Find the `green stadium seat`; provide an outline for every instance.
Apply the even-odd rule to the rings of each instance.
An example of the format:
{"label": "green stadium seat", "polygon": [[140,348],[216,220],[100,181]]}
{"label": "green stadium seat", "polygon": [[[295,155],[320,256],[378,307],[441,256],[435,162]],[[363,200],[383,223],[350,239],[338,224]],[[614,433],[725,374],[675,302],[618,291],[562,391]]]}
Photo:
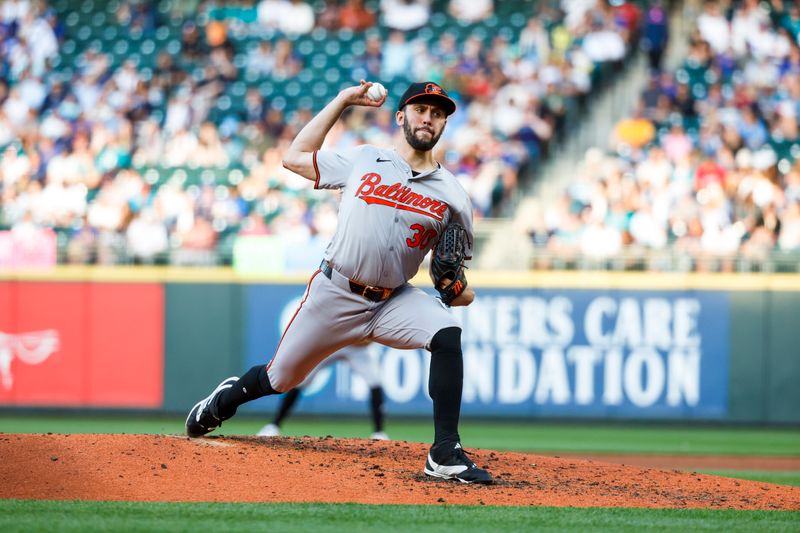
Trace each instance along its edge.
{"label": "green stadium seat", "polygon": [[325,68],[328,64],[328,56],[322,53],[317,53],[312,56],[310,63],[311,67],[318,69]]}
{"label": "green stadium seat", "polygon": [[287,83],[284,89],[284,94],[289,97],[294,98],[300,95],[302,88],[301,84],[296,81],[291,81]]}
{"label": "green stadium seat", "polygon": [[433,31],[430,27],[426,26],[418,30],[416,37],[417,40],[421,40],[427,42],[429,42],[434,39],[435,35],[439,35]]}
{"label": "green stadium seat", "polygon": [[348,71],[354,66],[354,58],[352,54],[347,53],[341,55],[338,59],[338,64],[341,69]]}
{"label": "green stadium seat", "polygon": [[117,26],[108,26],[103,28],[101,34],[101,39],[106,42],[110,42],[114,41],[118,38],[119,32]]}
{"label": "green stadium seat", "polygon": [[108,50],[103,48],[103,42],[99,39],[93,39],[83,43],[82,51],[89,50],[101,51],[108,52]]}
{"label": "green stadium seat", "polygon": [[478,25],[471,30],[470,35],[471,37],[475,37],[482,41],[487,41],[489,34],[486,28]]}
{"label": "green stadium seat", "polygon": [[102,28],[107,26],[108,22],[106,13],[101,12],[95,12],[91,17],[90,22],[91,26],[95,28]]}
{"label": "green stadium seat", "polygon": [[117,40],[114,44],[112,49],[114,56],[120,58],[124,58],[129,52],[131,48],[128,41],[124,40]]}
{"label": "green stadium seat", "polygon": [[159,14],[164,15],[168,15],[172,11],[174,6],[172,0],[163,0],[158,2],[156,8]]}
{"label": "green stadium seat", "polygon": [[266,81],[261,83],[258,87],[259,91],[262,97],[267,98],[271,98],[275,91],[275,87],[274,84],[268,81]]}
{"label": "green stadium seat", "polygon": [[514,29],[510,26],[506,25],[502,25],[497,29],[496,34],[500,36],[509,41],[514,41],[516,33]]}
{"label": "green stadium seat", "polygon": [[156,168],[138,168],[137,171],[141,175],[145,182],[152,186],[158,184],[161,178],[161,174],[159,172]]}
{"label": "green stadium seat", "polygon": [[273,98],[271,102],[271,106],[276,109],[282,111],[286,110],[287,104],[287,99],[282,96],[278,96]]}
{"label": "green stadium seat", "polygon": [[338,56],[341,51],[341,45],[336,41],[330,41],[325,44],[325,54],[332,57]]}
{"label": "green stadium seat", "polygon": [[76,45],[76,41],[72,39],[65,39],[61,46],[60,51],[62,54],[71,55],[75,54],[77,49]]}
{"label": "green stadium seat", "polygon": [[165,41],[170,38],[171,34],[170,29],[166,26],[159,26],[155,31],[155,38],[157,42],[161,43]]}
{"label": "green stadium seat", "polygon": [[325,71],[324,79],[328,82],[332,84],[337,83],[341,80],[342,76],[340,70],[337,68],[330,68]]}
{"label": "green stadium seat", "polygon": [[239,78],[245,82],[248,86],[252,86],[258,84],[261,80],[261,75],[255,71],[247,70],[240,70],[239,74]]}
{"label": "green stadium seat", "polygon": [[336,32],[336,38],[338,42],[343,43],[348,43],[352,41],[354,37],[354,32],[348,28],[344,28],[346,29],[341,29]]}
{"label": "green stadium seat", "polygon": [[441,12],[437,12],[432,14],[429,20],[429,24],[431,28],[442,30],[447,26],[448,22],[448,18],[445,14]]}
{"label": "green stadium seat", "polygon": [[156,51],[156,46],[155,42],[151,39],[146,39],[140,43],[139,48],[140,53],[144,56],[153,56]]}
{"label": "green stadium seat", "polygon": [[355,38],[350,44],[349,48],[351,53],[356,56],[359,56],[365,53],[366,49],[366,44],[364,39],[360,38]]}
{"label": "green stadium seat", "polygon": [[313,41],[318,42],[326,42],[329,38],[328,32],[325,28],[316,27],[311,31],[310,35]]}
{"label": "green stadium seat", "polygon": [[311,69],[305,68],[298,73],[297,78],[301,83],[307,84],[313,81],[314,77],[314,73]]}
{"label": "green stadium seat", "polygon": [[315,100],[311,97],[306,95],[301,97],[297,100],[297,108],[302,109],[314,109],[315,104]]}
{"label": "green stadium seat", "polygon": [[172,38],[168,41],[164,49],[170,55],[175,56],[179,54],[181,50],[181,42],[177,39]]}
{"label": "green stadium seat", "polygon": [[71,12],[63,19],[64,21],[65,27],[68,32],[74,31],[78,25],[80,21],[80,16],[75,12]]}
{"label": "green stadium seat", "polygon": [[135,42],[140,42],[143,37],[143,31],[141,27],[132,27],[126,34],[128,40]]}
{"label": "green stadium seat", "polygon": [[89,14],[95,11],[95,5],[93,1],[94,0],[84,0],[81,4],[80,8],[79,8],[81,13],[85,14]]}
{"label": "green stadium seat", "polygon": [[317,98],[322,98],[326,96],[328,92],[328,86],[325,82],[319,81],[314,83],[311,89],[312,95]]}
{"label": "green stadium seat", "polygon": [[295,51],[299,54],[305,57],[311,55],[315,49],[314,42],[307,38],[299,39],[295,46]]}
{"label": "green stadium seat", "polygon": [[231,95],[235,98],[243,98],[246,92],[247,88],[245,84],[239,81],[237,81],[231,85],[231,90],[230,88]]}
{"label": "green stadium seat", "polygon": [[86,41],[92,37],[92,28],[88,25],[82,25],[76,28],[75,34],[78,40],[82,41]]}
{"label": "green stadium seat", "polygon": [[528,17],[518,12],[511,15],[510,20],[511,25],[516,28],[520,29],[526,26],[528,22]]}

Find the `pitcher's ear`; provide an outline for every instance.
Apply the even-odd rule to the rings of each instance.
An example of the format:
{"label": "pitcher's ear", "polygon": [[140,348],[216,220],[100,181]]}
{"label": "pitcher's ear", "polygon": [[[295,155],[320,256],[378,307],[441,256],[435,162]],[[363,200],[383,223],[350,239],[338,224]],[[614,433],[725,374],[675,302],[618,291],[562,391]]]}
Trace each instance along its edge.
{"label": "pitcher's ear", "polygon": [[397,125],[402,126],[404,121],[404,111],[397,111],[395,115],[396,123]]}

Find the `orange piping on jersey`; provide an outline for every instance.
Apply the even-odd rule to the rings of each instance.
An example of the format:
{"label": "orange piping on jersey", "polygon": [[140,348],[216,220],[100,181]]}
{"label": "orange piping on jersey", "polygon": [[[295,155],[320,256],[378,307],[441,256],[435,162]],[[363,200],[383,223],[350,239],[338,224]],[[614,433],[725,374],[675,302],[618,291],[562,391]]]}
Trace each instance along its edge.
{"label": "orange piping on jersey", "polygon": [[314,189],[319,189],[320,174],[317,163],[317,150],[315,150],[312,157],[313,161],[314,171],[315,169],[316,178],[315,182]]}
{"label": "orange piping on jersey", "polygon": [[[308,283],[306,291],[304,296],[297,309],[289,322],[286,327],[277,346],[273,357],[267,365],[267,372],[271,366],[275,359],[275,357],[286,333],[308,297],[310,290],[311,284],[313,280],[321,271],[319,268],[311,277]],[[285,391],[278,391],[281,392],[287,392]]]}

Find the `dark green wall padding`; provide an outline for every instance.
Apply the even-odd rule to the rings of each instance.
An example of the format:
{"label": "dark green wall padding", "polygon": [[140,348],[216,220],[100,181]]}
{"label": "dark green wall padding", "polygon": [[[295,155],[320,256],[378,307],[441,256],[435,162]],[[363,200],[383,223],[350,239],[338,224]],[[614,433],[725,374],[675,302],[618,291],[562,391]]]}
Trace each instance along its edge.
{"label": "dark green wall padding", "polygon": [[729,393],[729,421],[744,422],[800,423],[800,292],[756,291],[731,291],[731,323]]}
{"label": "dark green wall padding", "polygon": [[241,317],[242,312],[241,293],[244,286],[237,284],[170,284],[166,285],[165,340],[165,375],[164,410],[175,412],[188,412],[192,405],[209,393],[225,377],[240,375],[243,357],[242,350],[243,329]]}

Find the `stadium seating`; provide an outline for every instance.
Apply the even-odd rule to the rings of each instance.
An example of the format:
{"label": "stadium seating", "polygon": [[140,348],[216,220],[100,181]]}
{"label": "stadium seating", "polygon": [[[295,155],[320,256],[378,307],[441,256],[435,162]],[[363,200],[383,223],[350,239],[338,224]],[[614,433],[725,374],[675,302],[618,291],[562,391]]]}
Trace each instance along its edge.
{"label": "stadium seating", "polygon": [[[259,26],[254,3],[214,3],[197,13],[181,13],[181,2],[170,0],[143,3],[120,0],[54,0],[48,4],[55,14],[61,37],[57,55],[53,56],[43,80],[48,85],[60,80],[71,90],[77,85],[95,85],[81,93],[78,104],[84,107],[99,95],[100,107],[83,110],[84,114],[100,114],[84,120],[66,115],[71,134],[56,138],[55,152],[68,159],[76,156],[71,145],[78,130],[85,131],[96,159],[109,148],[101,145],[108,130],[118,146],[130,151],[120,161],[134,160],[132,168],[120,163],[105,173],[99,181],[88,177],[82,204],[59,216],[40,215],[39,224],[56,228],[62,250],[91,222],[103,183],[112,189],[124,189],[114,179],[120,170],[143,186],[143,191],[127,197],[115,208],[129,213],[116,228],[87,228],[98,233],[112,230],[114,242],[123,240],[127,225],[140,217],[143,208],[157,201],[160,188],[167,183],[177,184],[186,192],[204,186],[237,188],[251,182],[264,149],[286,141],[281,132],[297,131],[296,118],[306,111],[316,112],[340,91],[362,77],[377,78],[359,67],[371,36],[385,42],[392,31],[381,23],[364,31],[318,28],[299,36]],[[476,200],[476,217],[501,215],[510,208],[515,186],[537,167],[527,159],[543,157],[549,137],[519,139],[488,130],[481,135],[499,146],[478,150],[477,161],[457,165],[466,155],[449,140],[441,142],[445,160],[458,166],[458,177],[472,194],[484,194],[472,183],[482,169],[510,168],[514,179],[492,176],[491,196]],[[470,39],[478,39],[487,54],[497,35],[514,44],[543,4],[539,1],[497,2],[494,14],[482,21],[466,23],[448,14],[448,0],[433,0],[428,25],[404,33],[407,42],[420,42],[427,51],[434,51],[444,33],[454,36],[458,53]],[[189,128],[188,142],[194,143],[203,123],[212,123],[217,131],[210,137],[228,153],[215,156],[218,163],[187,166],[185,153],[171,163],[167,153],[191,149],[177,143],[175,129]],[[274,47],[289,45],[293,66],[284,72],[247,69],[249,57],[264,42]],[[109,119],[119,101],[108,102],[120,87],[107,84],[123,70],[123,65],[133,65],[136,79],[116,82],[133,84],[137,108],[124,110],[123,117]],[[247,97],[252,88],[265,100],[263,113],[278,112],[283,124],[271,124],[268,133],[257,129]],[[306,203],[307,211],[301,222],[313,233],[314,210],[319,201],[315,194],[302,187],[278,202],[289,205],[297,194]],[[386,108],[390,111],[415,74],[404,72],[389,79],[380,79],[391,91]],[[232,52],[214,60],[205,36],[212,23],[222,24],[224,35],[221,47]],[[20,189],[0,216],[0,226],[11,227],[23,219],[14,204],[28,193]],[[48,191],[54,171],[45,159],[28,177]],[[188,74],[190,81],[164,81],[171,71],[162,71],[157,61],[162,52],[171,57],[178,75]],[[460,85],[461,74],[448,89],[466,110],[474,97]],[[553,120],[557,130],[573,127],[580,105],[567,102],[568,116]],[[377,131],[370,122],[378,120],[375,114],[357,118],[363,129],[353,133],[361,140]],[[284,183],[278,167],[267,166],[271,185],[258,190],[260,195],[271,194],[275,183]],[[596,88],[613,70],[598,62],[591,73]],[[213,225],[221,234],[238,225],[213,219]],[[158,124],[158,130],[142,137],[143,122]],[[53,118],[55,109],[40,110],[40,122]],[[18,138],[19,144],[38,149],[38,140]],[[242,206],[242,219],[258,204],[258,200]],[[325,7],[324,0],[310,2],[318,15]],[[365,6],[379,13],[380,2],[371,0]],[[550,19],[546,32],[558,28],[561,21]],[[173,221],[162,220],[172,234],[178,231]],[[195,217],[212,216],[196,207]],[[163,155],[142,156],[152,148]],[[136,88],[137,79],[144,83],[144,93]],[[222,250],[218,262],[230,262]],[[115,261],[130,261],[123,252]],[[588,95],[566,96],[566,100],[582,98]],[[197,45],[186,40],[197,34]],[[191,193],[187,196],[189,203],[196,201]],[[28,157],[25,149],[20,149],[21,157]]]}

